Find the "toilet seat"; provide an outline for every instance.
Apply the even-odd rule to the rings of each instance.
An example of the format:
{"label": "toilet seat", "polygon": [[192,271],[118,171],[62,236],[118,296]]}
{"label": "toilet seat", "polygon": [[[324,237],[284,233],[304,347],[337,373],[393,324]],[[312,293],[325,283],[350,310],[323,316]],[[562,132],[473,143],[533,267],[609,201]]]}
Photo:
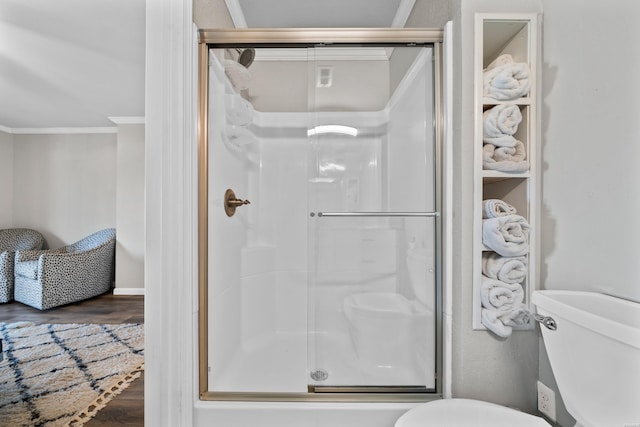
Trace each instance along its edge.
{"label": "toilet seat", "polygon": [[394,427],[526,427],[552,427],[546,421],[541,418],[512,409],[491,403],[476,400],[464,399],[443,399],[422,404],[408,411],[397,420]]}

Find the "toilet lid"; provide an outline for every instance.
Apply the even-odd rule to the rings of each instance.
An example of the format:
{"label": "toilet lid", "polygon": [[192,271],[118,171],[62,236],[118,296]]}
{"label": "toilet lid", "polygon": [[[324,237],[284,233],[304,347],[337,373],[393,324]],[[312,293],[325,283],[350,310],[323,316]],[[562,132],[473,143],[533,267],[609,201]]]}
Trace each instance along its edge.
{"label": "toilet lid", "polygon": [[397,420],[394,427],[526,427],[551,427],[546,421],[541,418],[512,409],[482,401],[465,399],[444,399],[426,403],[411,409]]}

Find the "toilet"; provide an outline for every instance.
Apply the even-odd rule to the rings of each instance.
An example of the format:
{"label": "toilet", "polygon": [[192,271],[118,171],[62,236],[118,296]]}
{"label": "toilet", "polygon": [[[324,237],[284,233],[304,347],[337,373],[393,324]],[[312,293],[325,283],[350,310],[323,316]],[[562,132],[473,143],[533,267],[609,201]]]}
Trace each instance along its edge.
{"label": "toilet", "polygon": [[640,426],[640,303],[595,292],[543,290],[533,292],[532,301],[536,307],[544,344],[560,394],[567,410],[577,422],[576,427]]}
{"label": "toilet", "polygon": [[422,404],[408,411],[397,420],[394,427],[551,427],[548,423],[541,418],[512,409],[487,402],[468,399],[443,399]]}
{"label": "toilet", "polygon": [[[400,293],[392,292],[377,292],[355,293],[345,298],[343,302],[344,312],[348,322],[351,339],[357,355],[360,367],[367,375],[383,379],[380,375],[388,375],[387,381],[394,379],[402,382],[401,371],[408,371],[422,372],[423,368],[432,364],[433,360],[425,360],[430,356],[426,348],[427,342],[433,342],[434,338],[434,284],[433,273],[430,269],[426,252],[423,248],[407,250],[407,274],[410,291],[415,298],[410,299]],[[416,337],[425,337],[425,340],[416,340]]]}
{"label": "toilet", "polygon": [[[539,322],[543,340],[560,394],[568,412],[577,420],[575,427],[640,426],[640,407],[638,400],[640,391],[640,303],[595,292],[546,290],[533,292],[532,301],[536,308],[535,320]],[[457,399],[446,399],[420,405],[404,414],[397,421],[394,427],[498,427],[502,426],[539,427],[550,426],[543,419],[494,404],[475,400]]]}

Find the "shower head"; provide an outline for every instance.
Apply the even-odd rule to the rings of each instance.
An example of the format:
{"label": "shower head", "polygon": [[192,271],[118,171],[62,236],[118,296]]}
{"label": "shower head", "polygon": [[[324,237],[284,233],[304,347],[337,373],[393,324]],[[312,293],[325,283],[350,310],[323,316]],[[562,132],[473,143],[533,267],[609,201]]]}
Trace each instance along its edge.
{"label": "shower head", "polygon": [[255,49],[253,48],[242,49],[236,48],[236,50],[239,54],[237,61],[240,64],[247,68],[252,64],[255,57]]}

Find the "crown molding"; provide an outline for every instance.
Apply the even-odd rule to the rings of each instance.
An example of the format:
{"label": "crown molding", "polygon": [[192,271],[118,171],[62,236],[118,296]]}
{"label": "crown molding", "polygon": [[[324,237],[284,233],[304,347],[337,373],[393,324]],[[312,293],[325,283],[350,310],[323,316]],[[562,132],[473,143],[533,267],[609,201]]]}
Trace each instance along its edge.
{"label": "crown molding", "polygon": [[[112,134],[117,133],[117,127],[58,127],[36,128],[12,128],[4,125],[0,125],[0,132],[11,134]],[[136,124],[145,124],[145,116],[123,116],[121,117],[108,117],[108,119],[117,125]]]}
{"label": "crown molding", "polygon": [[0,125],[0,131],[2,131],[11,134],[113,134],[117,133],[117,127],[66,127],[44,128],[11,128]]}
{"label": "crown molding", "polygon": [[145,117],[143,116],[125,116],[121,117],[108,117],[109,120],[118,125],[133,124],[145,124]]}

